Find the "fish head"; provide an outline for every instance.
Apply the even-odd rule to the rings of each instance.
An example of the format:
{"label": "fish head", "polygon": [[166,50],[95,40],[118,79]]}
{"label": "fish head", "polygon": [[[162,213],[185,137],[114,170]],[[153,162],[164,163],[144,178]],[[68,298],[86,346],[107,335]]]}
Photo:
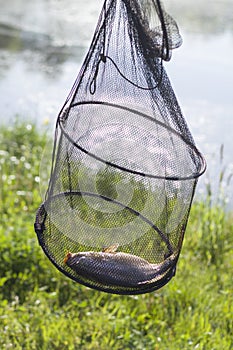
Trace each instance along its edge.
{"label": "fish head", "polygon": [[73,254],[70,252],[68,252],[65,257],[64,260],[65,265],[69,259],[72,258]]}

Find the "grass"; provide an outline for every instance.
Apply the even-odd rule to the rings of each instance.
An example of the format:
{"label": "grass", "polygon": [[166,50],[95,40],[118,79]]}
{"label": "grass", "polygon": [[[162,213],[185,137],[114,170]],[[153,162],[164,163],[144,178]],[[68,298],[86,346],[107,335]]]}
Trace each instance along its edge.
{"label": "grass", "polygon": [[193,205],[177,270],[177,275],[162,289],[152,293],[138,296],[119,296],[98,292],[77,284],[67,278],[55,269],[44,255],[38,244],[33,228],[35,213],[41,202],[39,190],[39,170],[42,153],[47,141],[46,132],[29,123],[17,121],[11,126],[1,128],[0,135],[0,221],[0,349],[47,350],[101,349],[126,350],[130,349],[163,350],[197,349],[206,350],[233,350],[233,294],[232,279],[233,257],[232,232],[233,226],[232,213],[225,213],[223,202],[211,203],[211,192],[209,190],[205,199]]}

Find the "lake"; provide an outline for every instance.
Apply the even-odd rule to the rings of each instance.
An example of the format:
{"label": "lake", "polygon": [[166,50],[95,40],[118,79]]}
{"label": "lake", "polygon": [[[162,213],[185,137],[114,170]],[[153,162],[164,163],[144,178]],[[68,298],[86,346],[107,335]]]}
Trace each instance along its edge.
{"label": "lake", "polygon": [[[5,1],[0,0],[0,86],[1,122],[8,121],[16,115],[43,123],[49,123],[53,129],[59,111],[77,75],[93,34],[100,10],[103,2],[95,0],[69,0],[34,0],[30,1],[18,0]],[[204,155],[208,164],[208,170],[201,179],[198,188],[199,193],[205,191],[205,184],[210,180],[216,194],[220,172],[225,169],[224,181],[226,194],[231,208],[233,201],[233,185],[227,186],[227,180],[233,172],[232,142],[233,117],[233,0],[210,1],[206,2],[199,0],[195,1],[185,0],[176,1],[166,0],[164,4],[168,13],[172,15],[177,22],[183,39],[183,45],[178,49],[174,51],[171,61],[165,64],[170,79],[188,124],[198,147]],[[224,146],[221,158],[221,145]]]}

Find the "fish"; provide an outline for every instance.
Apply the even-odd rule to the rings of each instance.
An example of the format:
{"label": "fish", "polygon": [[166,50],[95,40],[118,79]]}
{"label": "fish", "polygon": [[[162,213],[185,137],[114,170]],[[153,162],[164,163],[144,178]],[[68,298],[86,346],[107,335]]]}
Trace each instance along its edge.
{"label": "fish", "polygon": [[137,287],[155,282],[163,277],[170,268],[175,266],[177,257],[177,254],[173,253],[163,261],[157,264],[151,263],[140,257],[132,254],[121,252],[116,252],[115,246],[107,248],[101,252],[90,251],[74,253],[68,252],[63,260],[65,264],[79,275],[94,282],[109,286],[122,287]]}

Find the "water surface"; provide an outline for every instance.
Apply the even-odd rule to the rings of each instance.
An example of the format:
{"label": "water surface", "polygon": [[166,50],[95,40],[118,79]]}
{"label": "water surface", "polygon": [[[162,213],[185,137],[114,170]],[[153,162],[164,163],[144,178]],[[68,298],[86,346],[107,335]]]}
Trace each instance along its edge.
{"label": "water surface", "polygon": [[[95,0],[72,0],[68,2],[64,0],[33,0],[29,2],[24,0],[12,0],[7,2],[0,0],[0,87],[1,121],[7,121],[17,115],[37,121],[41,123],[49,122],[53,128],[58,112],[64,101],[77,75],[93,34],[102,2]],[[168,12],[177,20],[183,39],[183,45],[178,49],[174,51],[172,59],[165,65],[184,114],[198,146],[205,156],[208,163],[208,172],[200,179],[199,192],[205,189],[204,183],[210,178],[216,192],[219,174],[222,168],[226,166],[226,179],[233,171],[232,145],[233,113],[233,4],[231,0],[208,1],[210,2],[185,0],[176,1],[166,0],[164,4]],[[222,164],[219,159],[220,148],[224,144]],[[232,186],[226,192],[232,203]]]}

